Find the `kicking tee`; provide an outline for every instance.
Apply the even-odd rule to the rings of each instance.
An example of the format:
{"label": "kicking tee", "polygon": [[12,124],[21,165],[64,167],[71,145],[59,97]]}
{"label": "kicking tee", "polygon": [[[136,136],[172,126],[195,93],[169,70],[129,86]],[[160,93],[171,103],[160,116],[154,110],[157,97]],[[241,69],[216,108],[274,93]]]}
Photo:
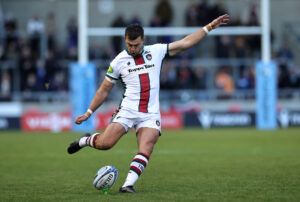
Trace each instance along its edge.
{"label": "kicking tee", "polygon": [[142,53],[138,56],[134,57],[128,54],[126,50],[124,50],[116,56],[112,62],[111,62],[106,74],[107,79],[111,81],[116,80],[120,80],[123,85],[125,91],[123,97],[120,107],[126,109],[147,113],[159,113],[159,100],[160,78],[160,73],[163,59],[168,53],[168,44],[153,44],[155,45],[144,46]]}

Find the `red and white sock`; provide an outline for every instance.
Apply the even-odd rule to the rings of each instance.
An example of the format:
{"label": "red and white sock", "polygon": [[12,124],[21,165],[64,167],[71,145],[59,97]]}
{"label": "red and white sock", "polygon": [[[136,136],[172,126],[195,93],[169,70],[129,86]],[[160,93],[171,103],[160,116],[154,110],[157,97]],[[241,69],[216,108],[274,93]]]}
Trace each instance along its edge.
{"label": "red and white sock", "polygon": [[82,147],[89,146],[94,148],[95,142],[96,138],[97,140],[98,135],[101,135],[98,133],[94,133],[93,135],[86,137],[82,137],[79,141],[79,146]]}
{"label": "red and white sock", "polygon": [[131,186],[133,186],[138,179],[141,174],[142,174],[148,163],[149,158],[147,155],[140,153],[138,153],[134,158],[131,163],[130,165],[130,169],[126,179],[125,182],[122,187]]}

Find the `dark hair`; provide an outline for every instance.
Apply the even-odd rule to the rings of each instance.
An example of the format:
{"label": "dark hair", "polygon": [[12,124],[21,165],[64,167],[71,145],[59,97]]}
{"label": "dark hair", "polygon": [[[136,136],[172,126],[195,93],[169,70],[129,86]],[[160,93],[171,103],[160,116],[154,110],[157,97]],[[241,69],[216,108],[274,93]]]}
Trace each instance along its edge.
{"label": "dark hair", "polygon": [[134,40],[138,38],[140,36],[143,40],[144,36],[144,30],[142,26],[138,24],[131,24],[128,26],[127,27],[125,31],[125,37],[128,37],[130,41],[131,40]]}

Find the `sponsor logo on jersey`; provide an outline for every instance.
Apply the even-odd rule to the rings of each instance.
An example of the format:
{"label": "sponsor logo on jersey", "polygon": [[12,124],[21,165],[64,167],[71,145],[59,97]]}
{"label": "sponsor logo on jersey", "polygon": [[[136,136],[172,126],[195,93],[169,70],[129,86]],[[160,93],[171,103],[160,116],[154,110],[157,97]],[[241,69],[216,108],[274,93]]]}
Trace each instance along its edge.
{"label": "sponsor logo on jersey", "polygon": [[150,65],[146,65],[138,67],[132,69],[128,69],[129,74],[130,73],[135,72],[142,70],[143,70],[154,67],[156,65],[152,64]]}
{"label": "sponsor logo on jersey", "polygon": [[152,55],[150,53],[146,55],[147,60],[149,60],[149,62],[152,58]]}
{"label": "sponsor logo on jersey", "polygon": [[146,69],[149,68],[154,67],[154,64],[150,64],[152,65],[144,65]]}
{"label": "sponsor logo on jersey", "polygon": [[139,71],[144,69],[144,67],[142,66],[140,67],[139,67],[131,69],[128,70],[129,73]]}
{"label": "sponsor logo on jersey", "polygon": [[107,71],[107,73],[111,73],[109,74],[113,73],[113,69],[110,65]]}

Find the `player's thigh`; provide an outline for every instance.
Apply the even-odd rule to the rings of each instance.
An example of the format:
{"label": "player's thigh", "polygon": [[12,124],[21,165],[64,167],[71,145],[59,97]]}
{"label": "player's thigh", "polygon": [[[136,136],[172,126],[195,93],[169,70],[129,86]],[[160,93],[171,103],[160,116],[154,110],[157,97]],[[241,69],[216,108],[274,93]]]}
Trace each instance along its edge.
{"label": "player's thigh", "polygon": [[151,155],[154,146],[159,138],[160,134],[160,132],[158,129],[154,128],[142,127],[143,128],[139,128],[137,132],[137,138],[139,150],[139,152],[144,153],[148,154],[146,155]]}
{"label": "player's thigh", "polygon": [[119,142],[118,141],[126,132],[125,128],[119,123],[110,123],[104,131],[100,136],[99,140],[97,139],[100,144],[104,144],[107,146],[113,146],[115,143]]}

